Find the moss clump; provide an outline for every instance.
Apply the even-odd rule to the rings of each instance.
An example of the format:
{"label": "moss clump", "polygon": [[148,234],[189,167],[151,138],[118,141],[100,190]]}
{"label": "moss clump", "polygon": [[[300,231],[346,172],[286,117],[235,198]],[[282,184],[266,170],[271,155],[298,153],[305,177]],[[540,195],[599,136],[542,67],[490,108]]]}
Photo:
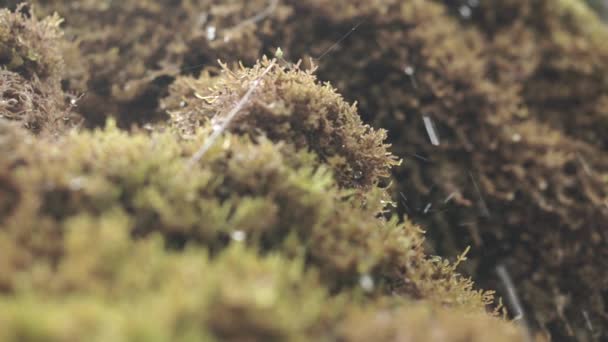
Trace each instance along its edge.
{"label": "moss clump", "polygon": [[191,248],[179,253],[166,250],[159,235],[133,241],[129,236],[128,215],[119,211],[98,220],[90,217],[77,217],[72,220],[64,237],[66,244],[65,257],[52,269],[41,265],[28,276],[22,275],[22,287],[11,297],[1,296],[0,301],[3,309],[0,315],[0,336],[3,341],[69,341],[87,339],[136,341],[216,340],[240,341],[247,339],[263,341],[304,340],[323,334],[323,317],[331,318],[340,307],[328,298],[327,292],[320,284],[315,272],[304,272],[302,260],[289,261],[278,255],[258,256],[256,252],[235,244],[211,260],[206,249]]}
{"label": "moss clump", "polygon": [[[472,289],[472,282],[454,272],[456,266],[437,258],[430,258],[422,251],[422,231],[411,223],[402,224],[378,217],[384,206],[380,201],[382,189],[369,189],[364,206],[352,190],[339,188],[327,168],[315,160],[317,156],[284,143],[275,144],[259,136],[254,143],[250,138],[225,134],[193,168],[185,168],[189,157],[211,133],[211,127],[204,125],[186,141],[169,130],[163,133],[124,133],[111,125],[104,130],[69,134],[50,144],[43,139],[15,142],[20,132],[5,128],[2,138],[15,147],[0,164],[3,189],[11,185],[14,200],[11,205],[2,209],[6,214],[0,230],[0,288],[8,317],[2,330],[10,338],[32,337],[48,338],[91,337],[116,331],[117,337],[156,336],[161,340],[179,338],[178,332],[224,339],[239,339],[243,334],[264,340],[282,340],[320,334],[325,338],[332,336],[338,319],[351,311],[350,296],[362,305],[388,293],[411,299],[426,299],[433,306],[447,306],[473,313],[485,314],[485,306],[491,303],[492,293]],[[79,316],[87,332],[63,321],[86,310],[90,314]],[[149,312],[155,324],[133,318],[136,312]],[[58,312],[57,321],[48,321],[40,312]],[[248,245],[252,252],[243,252],[240,245]],[[503,322],[506,337],[512,328]],[[260,261],[257,253],[270,255]]]}
{"label": "moss clump", "polygon": [[[225,65],[220,76],[211,76],[207,71],[198,78],[185,77],[177,79],[171,87],[170,96],[162,103],[171,115],[171,123],[186,135],[191,134],[203,123],[209,122],[218,126],[226,119],[228,110],[234,108],[256,81],[260,82],[251,97],[228,126],[229,131],[256,136],[261,132],[271,140],[288,142],[298,149],[306,148],[317,154],[320,160],[331,168],[341,186],[370,188],[378,183],[380,179],[390,176],[390,168],[397,163],[396,159],[387,149],[385,131],[372,129],[369,125],[363,125],[355,106],[347,104],[329,84],[320,85],[311,71],[302,71],[296,68],[270,65],[270,61],[265,60],[251,68],[242,67],[232,72]],[[260,80],[261,74],[270,67],[270,71]]]}
{"label": "moss clump", "polygon": [[[120,208],[127,208],[131,218],[130,234],[137,238],[158,231],[164,236],[169,247],[180,249],[187,242],[203,244],[214,251],[223,248],[234,234],[245,236],[248,242],[265,250],[284,249],[289,256],[304,253],[310,262],[319,267],[330,288],[352,287],[363,275],[375,276],[379,283],[395,290],[399,288],[413,296],[427,297],[433,292],[425,282],[441,285],[442,279],[452,286],[454,280],[463,292],[454,292],[454,298],[436,296],[442,301],[483,306],[488,298],[483,292],[470,292],[470,283],[445,271],[447,266],[426,258],[421,247],[422,235],[417,227],[408,223],[403,225],[377,218],[383,207],[380,201],[382,190],[376,189],[367,194],[366,204],[361,208],[360,198],[348,190],[340,190],[325,167],[315,167],[314,156],[305,152],[297,152],[286,145],[276,145],[262,138],[255,144],[245,137],[228,136],[217,144],[195,169],[185,169],[186,159],[206,137],[208,128],[197,134],[193,140],[179,141],[170,133],[128,135],[113,128],[107,130],[68,136],[49,146],[42,142],[33,146],[23,144],[2,164],[7,184],[12,184],[18,200],[4,220],[2,234],[14,243],[14,248],[6,248],[3,259],[15,267],[22,268],[25,261],[48,260],[55,261],[62,256],[64,247],[63,230],[71,217],[84,214],[101,217]],[[2,287],[6,289],[16,288],[15,269],[9,271]]]}
{"label": "moss clump", "polygon": [[[306,272],[318,272],[321,285],[332,295],[357,292],[359,282],[375,284],[370,298],[390,293],[478,310],[488,299],[455,273],[453,267],[423,254],[421,235],[413,223],[386,219],[385,192],[377,186],[395,160],[387,154],[383,135],[362,125],[349,101],[357,100],[365,121],[387,129],[396,154],[409,160],[394,172],[401,212],[429,229],[434,252],[450,256],[473,244],[468,271],[489,288],[498,287],[495,266],[504,263],[513,277],[532,328],[547,331],[555,339],[605,337],[607,275],[602,264],[608,238],[602,227],[607,218],[606,114],[606,29],[580,0],[467,2],[454,0],[434,1],[235,1],[87,2],[47,1],[39,5],[47,15],[56,10],[68,18],[66,29],[81,51],[65,50],[66,59],[84,53],[87,71],[69,73],[69,86],[88,80],[89,94],[85,101],[90,126],[101,123],[107,115],[118,115],[121,125],[159,118],[158,101],[172,114],[168,127],[182,129],[179,139],[170,133],[116,133],[116,129],[73,135],[55,144],[8,141],[20,147],[2,162],[0,193],[10,200],[0,201],[7,246],[17,245],[3,281],[7,293],[16,293],[22,278],[14,276],[19,269],[35,270],[33,260],[55,263],[63,260],[65,223],[78,216],[102,219],[118,208],[130,219],[129,235],[134,242],[158,233],[169,250],[181,251],[185,244],[205,248],[214,260],[235,238],[261,254],[276,253],[287,259],[304,260]],[[188,174],[182,166],[255,82],[265,64],[246,69],[219,70],[211,65],[219,57],[231,64],[242,59],[249,65],[263,52],[273,51],[280,45],[287,60],[313,60],[319,67],[315,77],[329,81],[347,98],[345,102],[328,87],[315,86],[314,77],[291,66],[273,67],[228,129],[234,134],[219,139]],[[373,318],[380,311],[365,299],[361,316]],[[441,143],[429,144],[428,121],[433,121]],[[192,73],[195,77],[179,77],[166,98],[168,84],[178,75]],[[406,308],[393,311],[393,317],[409,317]],[[17,229],[19,222],[32,222],[24,230]],[[85,185],[90,177],[102,185]],[[356,323],[359,315],[344,315]]]}
{"label": "moss clump", "polygon": [[61,20],[56,14],[39,21],[24,6],[20,6],[15,12],[0,8],[0,120],[5,119],[17,121],[32,132],[39,133],[57,134],[62,132],[78,123],[78,116],[73,112],[69,102],[71,97],[60,88],[64,73],[64,67],[61,48],[64,43],[59,26]]}

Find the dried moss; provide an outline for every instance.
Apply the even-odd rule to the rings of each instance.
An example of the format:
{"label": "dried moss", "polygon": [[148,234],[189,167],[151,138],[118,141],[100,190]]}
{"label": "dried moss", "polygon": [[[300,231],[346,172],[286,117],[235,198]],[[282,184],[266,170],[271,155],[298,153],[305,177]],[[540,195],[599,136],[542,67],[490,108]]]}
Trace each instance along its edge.
{"label": "dried moss", "polygon": [[64,67],[61,48],[66,44],[62,39],[62,33],[59,28],[62,19],[56,15],[50,16],[42,20],[38,20],[24,6],[20,6],[14,13],[4,8],[0,10],[0,120],[6,119],[17,121],[34,133],[58,134],[75,125],[79,122],[79,117],[74,112],[69,100],[74,98],[62,91],[61,84],[64,74]]}

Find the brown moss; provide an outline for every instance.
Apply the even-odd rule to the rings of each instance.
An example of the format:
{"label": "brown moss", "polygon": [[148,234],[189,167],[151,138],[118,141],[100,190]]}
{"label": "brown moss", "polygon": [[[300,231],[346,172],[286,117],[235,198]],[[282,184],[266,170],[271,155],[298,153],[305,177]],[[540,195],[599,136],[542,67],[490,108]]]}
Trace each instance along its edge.
{"label": "brown moss", "polygon": [[142,123],[163,117],[163,113],[157,109],[158,99],[166,94],[167,87],[174,77],[182,73],[189,74],[196,73],[205,65],[214,64],[218,58],[240,60],[253,64],[264,52],[264,44],[284,22],[292,10],[281,2],[270,7],[267,0],[245,1],[188,0],[184,1],[165,0],[161,1],[145,1],[135,0],[103,2],[91,0],[67,1],[36,1],[32,2],[44,13],[58,12],[65,20],[66,35],[72,38],[78,46],[84,62],[83,75],[74,73],[71,78],[88,79],[88,91],[81,104],[89,125],[102,125],[108,115],[118,116],[121,124]]}
{"label": "brown moss", "polygon": [[80,118],[73,111],[73,104],[69,102],[76,99],[62,91],[61,86],[65,70],[61,48],[68,45],[62,40],[62,33],[59,28],[61,20],[56,14],[39,21],[25,6],[19,6],[14,13],[5,9],[0,10],[0,79],[0,120],[7,120],[18,121],[26,128],[35,133],[58,134],[78,124]]}
{"label": "brown moss", "polygon": [[[448,7],[423,1],[398,2],[374,2],[358,7],[346,2],[306,1],[297,3],[297,12],[309,15],[290,27],[295,43],[283,49],[290,57],[306,55],[320,56],[349,30],[358,29],[318,61],[318,77],[331,81],[348,99],[357,99],[364,117],[378,126],[388,128],[394,154],[408,158],[395,174],[400,186],[401,210],[429,228],[437,252],[451,254],[473,244],[471,271],[490,288],[500,285],[494,271],[496,264],[507,262],[533,321],[551,332],[555,338],[574,335],[587,337],[586,324],[580,312],[588,310],[594,326],[605,326],[603,302],[606,277],[600,260],[606,254],[602,223],[606,221],[605,154],[602,150],[603,112],[603,94],[602,47],[599,42],[605,28],[578,2],[493,2],[473,11],[473,22],[482,21],[481,29],[467,23],[471,20],[453,17]],[[422,119],[423,115],[434,121],[441,143],[437,147],[432,145]],[[489,15],[484,19],[477,19],[484,10]]]}
{"label": "brown moss", "polygon": [[[242,59],[251,64],[261,53],[281,46],[288,61],[314,56],[320,80],[329,80],[350,101],[359,100],[359,110],[368,123],[387,128],[396,154],[409,159],[395,173],[402,212],[429,228],[436,252],[451,256],[471,243],[473,262],[466,266],[484,285],[498,286],[494,268],[504,262],[512,275],[532,325],[549,331],[554,339],[604,337],[606,323],[605,231],[607,186],[605,159],[606,30],[580,1],[530,1],[518,0],[482,2],[467,15],[460,14],[461,1],[305,1],[281,1],[267,12],[269,2],[257,1],[153,3],[125,1],[108,5],[86,1],[43,3],[45,12],[59,7],[68,18],[68,31],[78,36],[80,49],[87,58],[91,94],[87,101],[93,124],[109,113],[121,113],[123,123],[149,119],[172,77],[205,68],[200,78],[179,78],[164,106],[173,112],[174,124],[210,130],[212,117],[227,112],[244,93],[260,68],[221,72],[208,65],[218,57],[230,62]],[[301,199],[302,186],[325,181],[321,176],[299,184],[279,182],[289,190],[277,191],[274,182],[306,165],[329,164],[342,188],[361,185],[370,189],[389,164],[379,134],[365,144],[352,140],[352,131],[367,133],[356,119],[348,131],[322,111],[332,107],[349,118],[355,110],[337,99],[325,107],[304,101],[327,99],[308,92],[311,80],[285,62],[285,68],[275,68],[271,76],[293,81],[300,91],[294,96],[275,91],[276,81],[256,95],[230,130],[251,135],[257,144],[274,145],[261,136],[287,143],[279,148],[280,162],[243,142],[239,146],[248,154],[237,154],[242,160],[223,155],[233,166],[216,163],[210,174],[228,174],[219,187],[193,187],[236,204],[228,210],[204,202],[204,207],[215,208],[204,215],[187,201],[186,186],[158,180],[175,176],[154,163],[144,163],[132,173],[109,157],[103,161],[121,170],[118,174],[98,169],[90,172],[103,174],[100,187],[114,190],[90,197],[75,194],[66,183],[43,195],[37,189],[21,192],[23,182],[7,181],[41,224],[41,238],[53,245],[57,224],[77,212],[104,213],[112,202],[136,212],[135,236],[161,231],[168,244],[179,246],[185,241],[196,241],[217,252],[230,237],[225,227],[241,224],[253,233],[263,250],[282,250],[292,254],[306,244],[306,257],[312,267],[320,266],[322,278],[330,289],[352,288],[366,274],[381,282],[380,291],[396,291],[414,298],[442,298],[454,303],[450,268],[433,259],[404,257],[403,249],[420,253],[419,247],[408,249],[396,242],[407,226],[409,247],[421,244],[410,223],[371,233],[367,222],[382,213],[380,189],[364,195],[372,204],[364,218],[350,212],[360,210],[360,201],[345,201],[335,183]],[[285,174],[247,160],[249,154],[270,165],[295,162]],[[441,143],[432,147],[422,117],[434,121]],[[61,246],[47,252],[45,243],[31,243],[52,259],[61,257]],[[331,134],[321,133],[317,122],[300,121],[305,118],[325,118]],[[328,191],[342,200],[338,210],[318,193]],[[480,295],[465,290],[459,302],[480,303]],[[360,164],[370,168],[363,182],[353,182]],[[294,146],[312,149],[319,157],[296,154]],[[97,156],[82,163],[74,170],[87,170],[97,163]],[[288,107],[294,102],[315,110],[312,115]],[[53,176],[34,176],[54,184],[59,171],[51,167]],[[277,98],[286,103],[275,109],[265,106]],[[113,157],[125,153],[121,146],[108,149]],[[456,275],[458,288],[471,286]],[[190,146],[178,153],[190,155],[197,147]],[[334,140],[351,142],[344,151]],[[250,203],[240,197],[261,193]],[[294,123],[281,115],[299,114]],[[197,226],[202,216],[211,226]],[[234,199],[225,191],[239,189]],[[171,5],[176,16],[164,15]],[[126,157],[124,165],[139,164]],[[250,168],[261,172],[248,178]],[[139,156],[144,152],[137,148],[130,152]],[[587,332],[590,319],[595,331]],[[95,154],[93,146],[82,150]],[[20,266],[28,257],[13,262]],[[67,205],[56,205],[67,197]]]}
{"label": "brown moss", "polygon": [[445,339],[457,341],[524,341],[526,338],[523,332],[514,325],[505,326],[503,321],[496,318],[449,309],[429,307],[423,303],[397,303],[385,300],[379,302],[374,305],[350,311],[340,323],[338,330],[340,340],[345,341],[435,341]]}
{"label": "brown moss", "polygon": [[388,150],[384,141],[386,137],[384,130],[375,130],[361,122],[355,104],[349,106],[329,84],[320,85],[311,71],[302,71],[296,68],[276,66],[260,78],[264,70],[271,66],[269,61],[265,60],[252,68],[241,68],[231,71],[225,66],[221,75],[214,77],[205,72],[198,80],[188,77],[179,79],[172,85],[170,96],[162,104],[171,115],[171,123],[187,136],[196,130],[203,123],[209,122],[218,126],[226,119],[229,110],[233,109],[255,82],[260,82],[251,97],[228,126],[229,131],[257,136],[260,132],[272,140],[288,142],[298,149],[307,149],[319,156],[321,162],[328,164],[341,186],[369,188],[390,175],[389,169],[398,163]]}

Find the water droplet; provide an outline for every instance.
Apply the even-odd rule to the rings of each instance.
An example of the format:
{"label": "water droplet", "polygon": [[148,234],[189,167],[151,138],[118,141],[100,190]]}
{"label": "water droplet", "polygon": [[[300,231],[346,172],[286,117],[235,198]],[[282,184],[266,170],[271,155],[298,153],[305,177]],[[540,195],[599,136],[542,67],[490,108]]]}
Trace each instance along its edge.
{"label": "water droplet", "polygon": [[415,70],[411,65],[410,67],[409,65],[404,68],[405,75],[406,73],[409,76],[413,76],[415,72]]}
{"label": "water droplet", "polygon": [[470,7],[477,7],[479,4],[479,0],[468,0],[467,2]]}
{"label": "water droplet", "polygon": [[70,102],[71,106],[76,106],[77,102],[78,101],[74,98],[70,99]]}
{"label": "water droplet", "polygon": [[183,108],[187,106],[187,103],[185,101],[181,101],[179,104],[180,107]]}
{"label": "water droplet", "polygon": [[86,180],[84,177],[75,177],[69,181],[69,188],[74,191],[77,191],[82,189]]}
{"label": "water droplet", "polygon": [[423,214],[427,214],[431,208],[432,207],[432,203],[429,202],[425,207],[423,211]]}
{"label": "water droplet", "polygon": [[468,19],[471,17],[472,13],[472,11],[470,7],[466,5],[462,5],[461,7],[460,5],[459,12],[460,14],[463,18]]}
{"label": "water droplet", "polygon": [[452,192],[444,201],[444,204],[446,204],[452,200],[457,193],[456,192]]}
{"label": "water droplet", "polygon": [[512,141],[515,142],[520,142],[522,138],[520,134],[516,133],[512,135]]}
{"label": "water droplet", "polygon": [[240,242],[244,241],[246,238],[246,234],[245,232],[240,230],[237,230],[231,233],[231,239],[235,241]]}
{"label": "water droplet", "polygon": [[439,146],[440,144],[439,138],[436,132],[434,124],[431,118],[425,115],[423,118],[424,123],[426,130],[431,142],[433,146]]}
{"label": "water droplet", "polygon": [[199,25],[204,25],[207,21],[209,16],[207,12],[202,12],[199,16]]}
{"label": "water droplet", "polygon": [[359,280],[359,283],[363,290],[367,292],[370,292],[374,290],[374,279],[368,274],[364,274],[366,275],[362,275]]}
{"label": "water droplet", "polygon": [[359,180],[363,178],[363,172],[358,170],[354,172],[353,176],[355,180]]}
{"label": "water droplet", "polygon": [[206,35],[208,40],[211,41],[215,40],[216,36],[216,28],[213,26],[208,26],[206,29]]}
{"label": "water droplet", "polygon": [[223,127],[219,124],[213,124],[212,128],[214,132],[220,131],[222,128]]}

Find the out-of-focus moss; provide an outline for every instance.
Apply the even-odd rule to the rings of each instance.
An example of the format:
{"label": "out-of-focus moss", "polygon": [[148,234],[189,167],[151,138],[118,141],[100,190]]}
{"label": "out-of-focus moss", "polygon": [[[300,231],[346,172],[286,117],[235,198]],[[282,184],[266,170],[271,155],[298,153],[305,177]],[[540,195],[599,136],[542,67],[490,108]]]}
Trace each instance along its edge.
{"label": "out-of-focus moss", "polygon": [[64,258],[54,266],[39,263],[31,273],[21,275],[21,288],[12,297],[0,296],[0,338],[4,341],[72,341],[84,340],[153,341],[198,341],[202,340],[241,341],[245,340],[266,341],[306,340],[322,333],[325,313],[329,319],[334,309],[325,289],[321,286],[315,271],[304,273],[302,260],[289,261],[279,255],[273,254],[262,258],[254,251],[235,244],[210,261],[206,249],[188,248],[180,253],[167,251],[160,236],[152,236],[134,241],[129,236],[129,220],[127,215],[119,211],[99,219],[83,216],[72,219],[64,237],[66,248]]}
{"label": "out-of-focus moss", "polygon": [[453,309],[439,308],[419,303],[380,300],[372,305],[350,310],[339,324],[338,331],[339,340],[350,341],[439,341],[443,340],[464,341],[524,341],[526,338],[523,332],[515,326],[505,326],[503,321],[495,317]]}
{"label": "out-of-focus moss", "polygon": [[[167,251],[161,237],[154,235],[135,241],[129,238],[127,213],[117,211],[99,220],[88,217],[75,217],[66,233],[66,255],[53,271],[42,264],[31,275],[23,276],[23,287],[12,297],[0,296],[0,337],[4,341],[69,341],[80,340],[211,341],[308,341],[359,341],[378,333],[374,341],[436,341],[438,334],[448,334],[443,338],[456,341],[485,341],[487,337],[500,341],[523,341],[523,333],[513,325],[481,313],[458,309],[441,308],[427,302],[415,303],[396,299],[382,299],[363,305],[354,293],[331,297],[321,284],[315,269],[306,271],[302,258],[291,261],[276,253],[263,257],[237,242],[210,260],[207,250],[189,246],[182,252]],[[36,282],[47,282],[36,291],[30,286]]]}
{"label": "out-of-focus moss", "polygon": [[23,6],[19,6],[14,13],[6,9],[0,9],[0,120],[6,119],[20,122],[24,127],[35,133],[57,134],[73,126],[79,122],[78,117],[72,110],[70,102],[73,97],[63,92],[61,85],[65,69],[61,50],[66,44],[62,39],[62,33],[59,27],[62,19],[55,15],[39,20]]}
{"label": "out-of-focus moss", "polygon": [[376,218],[383,211],[382,189],[371,189],[364,204],[351,190],[340,190],[325,166],[316,167],[313,155],[304,151],[297,152],[287,144],[274,144],[261,137],[256,144],[245,137],[228,136],[220,140],[195,168],[186,169],[186,157],[193,154],[211,129],[207,126],[191,140],[177,141],[172,133],[137,134],[129,135],[114,128],[90,133],[73,134],[49,145],[42,141],[34,145],[20,145],[2,163],[3,184],[9,184],[17,199],[4,221],[0,234],[8,245],[2,251],[5,268],[1,287],[9,291],[19,286],[17,272],[39,258],[57,263],[66,251],[64,232],[73,217],[85,214],[100,218],[120,207],[128,212],[130,219],[129,234],[136,238],[160,231],[169,248],[180,248],[188,242],[205,245],[213,251],[223,248],[232,239],[242,239],[265,250],[281,250],[287,255],[304,255],[311,264],[317,266],[328,288],[337,289],[357,285],[362,276],[375,278],[377,291],[392,291],[416,298],[432,298],[442,303],[480,310],[491,301],[491,293],[473,290],[470,281],[455,274],[447,265],[426,257],[422,247],[422,233],[414,224]]}
{"label": "out-of-focus moss", "polygon": [[472,21],[485,33],[489,43],[488,56],[491,61],[503,59],[506,55],[512,58],[509,62],[495,64],[495,72],[520,84],[522,97],[535,117],[539,118],[569,135],[596,145],[606,148],[608,144],[605,133],[608,128],[608,46],[605,42],[608,38],[608,28],[584,2],[579,0],[545,0],[539,1],[513,0],[511,1],[484,1],[476,8],[472,9]]}
{"label": "out-of-focus moss", "polygon": [[[219,126],[257,80],[259,84],[229,126],[229,131],[256,136],[261,132],[271,140],[287,142],[299,149],[308,149],[318,155],[321,162],[329,165],[341,186],[369,188],[377,184],[380,179],[389,177],[391,167],[397,164],[397,159],[387,150],[385,130],[373,130],[369,125],[363,124],[354,105],[347,104],[329,84],[320,85],[311,71],[302,71],[294,67],[271,66],[267,59],[251,68],[241,67],[233,72],[225,66],[220,76],[213,77],[206,73],[197,79],[189,77],[179,78],[171,87],[171,94],[162,104],[171,115],[171,123],[186,135],[191,134],[204,122]],[[260,80],[261,74],[269,67],[273,68]]]}

